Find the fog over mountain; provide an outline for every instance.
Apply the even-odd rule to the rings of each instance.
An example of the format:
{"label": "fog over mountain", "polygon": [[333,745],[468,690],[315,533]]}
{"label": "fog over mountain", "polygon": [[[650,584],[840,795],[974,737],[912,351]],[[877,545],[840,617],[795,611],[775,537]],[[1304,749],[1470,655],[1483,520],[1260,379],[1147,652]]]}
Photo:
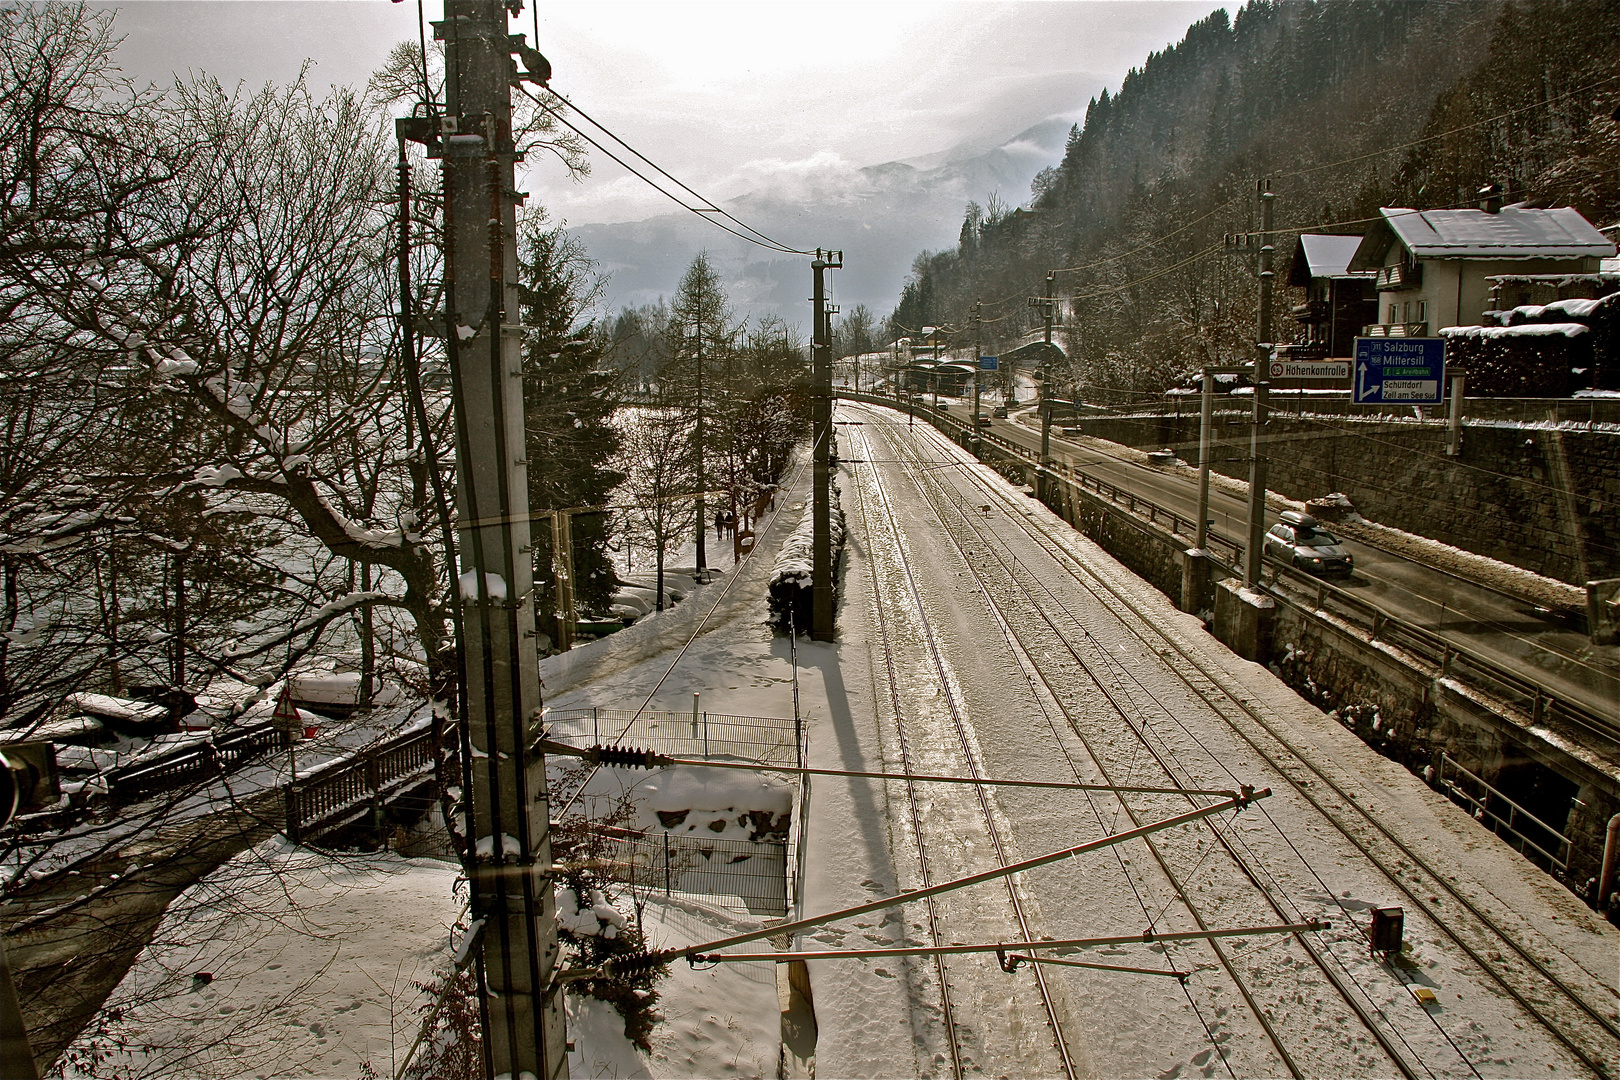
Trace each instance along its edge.
{"label": "fog over mountain", "polygon": [[[892,309],[917,251],[955,245],[966,202],[985,203],[992,193],[1014,206],[1028,201],[1033,176],[1060,159],[1073,118],[1055,115],[991,147],[968,144],[921,158],[856,168],[830,152],[810,160],[806,167],[770,173],[755,191],[721,204],[741,220],[789,246],[842,248],[845,268],[831,276],[831,298],[846,311],[863,302],[880,316]],[[572,228],[608,278],[607,301],[609,308],[650,303],[669,293],[694,254],[707,249],[739,314],[776,314],[807,327],[811,284],[807,259],[774,253],[731,236],[689,213],[678,211],[643,221]]]}

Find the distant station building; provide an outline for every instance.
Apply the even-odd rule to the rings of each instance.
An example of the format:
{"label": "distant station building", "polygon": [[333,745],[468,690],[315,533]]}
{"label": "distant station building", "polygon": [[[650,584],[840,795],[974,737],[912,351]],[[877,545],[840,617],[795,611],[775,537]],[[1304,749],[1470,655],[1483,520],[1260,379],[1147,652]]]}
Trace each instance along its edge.
{"label": "distant station building", "polygon": [[1504,207],[1494,187],[1483,190],[1480,209],[1420,210],[1384,207],[1348,262],[1348,272],[1374,272],[1380,318],[1362,328],[1366,336],[1414,337],[1435,336],[1442,327],[1481,325],[1484,311],[1498,309],[1492,299],[1493,277],[1534,275],[1590,275],[1599,273],[1601,260],[1616,255],[1616,246],[1573,208],[1537,209],[1517,204]]}
{"label": "distant station building", "polygon": [[1378,300],[1374,290],[1377,273],[1373,270],[1350,271],[1349,264],[1364,239],[1359,235],[1302,234],[1296,247],[1286,283],[1307,293],[1305,301],[1292,307],[1291,314],[1303,328],[1303,337],[1294,353],[1300,357],[1348,358],[1353,355],[1353,341],[1364,325],[1377,321]]}

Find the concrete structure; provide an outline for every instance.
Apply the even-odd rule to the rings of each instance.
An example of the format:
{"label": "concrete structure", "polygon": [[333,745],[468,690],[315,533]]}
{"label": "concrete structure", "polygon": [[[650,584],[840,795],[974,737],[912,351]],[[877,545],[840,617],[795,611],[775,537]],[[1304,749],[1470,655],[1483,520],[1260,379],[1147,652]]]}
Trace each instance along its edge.
{"label": "concrete structure", "polygon": [[1370,228],[1347,265],[1350,272],[1374,271],[1380,320],[1364,328],[1369,336],[1434,337],[1442,326],[1480,325],[1482,312],[1491,307],[1492,276],[1535,274],[1595,274],[1602,259],[1616,255],[1616,246],[1572,208],[1534,209],[1518,205],[1500,207],[1489,197],[1481,209],[1435,210],[1380,208],[1381,219]]}

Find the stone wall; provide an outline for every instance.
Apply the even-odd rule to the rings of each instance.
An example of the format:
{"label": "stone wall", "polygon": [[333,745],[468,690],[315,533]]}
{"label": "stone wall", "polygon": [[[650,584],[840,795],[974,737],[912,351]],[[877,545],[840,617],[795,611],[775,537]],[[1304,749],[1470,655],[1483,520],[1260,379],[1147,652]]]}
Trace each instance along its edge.
{"label": "stone wall", "polygon": [[[1465,423],[1461,455],[1450,459],[1444,455],[1445,430],[1441,425],[1342,418],[1316,419],[1274,412],[1266,430],[1270,490],[1301,501],[1342,490],[1366,518],[1580,586],[1593,579],[1620,576],[1620,435],[1601,431]],[[1171,447],[1189,463],[1197,460],[1199,418],[1194,415],[1085,418],[1083,434],[1142,448]],[[1247,479],[1248,414],[1228,408],[1215,415],[1212,468],[1231,477]]]}

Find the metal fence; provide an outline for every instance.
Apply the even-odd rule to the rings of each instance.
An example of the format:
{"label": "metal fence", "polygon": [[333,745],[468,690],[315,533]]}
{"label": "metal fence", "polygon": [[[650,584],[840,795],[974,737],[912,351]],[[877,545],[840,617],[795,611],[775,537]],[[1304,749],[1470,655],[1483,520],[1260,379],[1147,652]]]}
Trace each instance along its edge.
{"label": "metal fence", "polygon": [[548,712],[545,717],[551,739],[573,746],[619,745],[684,757],[714,757],[748,761],[764,767],[802,767],[804,758],[804,724],[802,719],[741,716],[694,711],[689,713],[647,711],[639,712],[592,708]]}
{"label": "metal fence", "polygon": [[1494,831],[1532,861],[1540,862],[1562,874],[1567,872],[1572,840],[1442,752],[1436,781],[1453,799],[1472,811],[1477,820],[1488,821]]}
{"label": "metal fence", "polygon": [[[1464,397],[1464,422],[1542,424],[1597,428],[1620,428],[1620,398],[1508,398]],[[1391,403],[1354,403],[1347,392],[1341,397],[1273,388],[1270,395],[1270,409],[1276,414],[1368,421],[1397,421],[1445,425],[1448,405],[1406,405]],[[1194,393],[1121,405],[1084,405],[1082,418],[1150,419],[1165,416],[1194,418],[1200,415],[1200,395]],[[1214,404],[1217,413],[1251,415],[1252,401],[1247,395],[1235,397],[1219,394]]]}
{"label": "metal fence", "polygon": [[594,823],[585,829],[584,851],[580,851],[605,878],[643,891],[702,898],[723,908],[762,917],[782,917],[789,909],[787,865],[790,845],[786,842],[713,839],[687,834],[627,829]]}

